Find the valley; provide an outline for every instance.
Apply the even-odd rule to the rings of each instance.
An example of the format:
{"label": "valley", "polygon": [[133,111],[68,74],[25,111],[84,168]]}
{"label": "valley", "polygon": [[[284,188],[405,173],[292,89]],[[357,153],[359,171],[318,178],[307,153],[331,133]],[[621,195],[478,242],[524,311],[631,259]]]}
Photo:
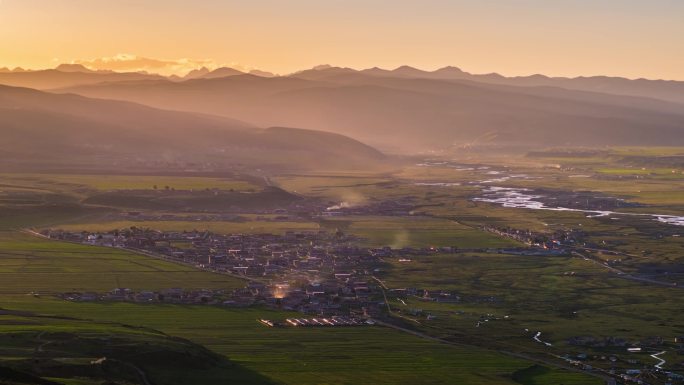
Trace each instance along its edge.
{"label": "valley", "polygon": [[[501,165],[496,157],[417,159],[384,172],[272,173],[265,178],[235,173],[219,176],[138,174],[105,178],[96,174],[48,174],[6,173],[2,175],[2,300],[4,333],[21,333],[25,338],[51,341],[50,333],[68,326],[74,338],[85,339],[81,318],[103,323],[101,332],[119,336],[116,323],[148,329],[204,346],[219,357],[206,376],[227,371],[259,383],[317,383],[322,375],[339,384],[371,379],[401,383],[441,383],[455,374],[468,383],[603,383],[634,378],[655,385],[679,378],[681,346],[675,342],[684,331],[678,317],[684,272],[676,269],[684,246],[678,221],[657,220],[681,216],[682,197],[675,193],[684,182],[679,174],[644,171],[620,160],[613,160],[616,178],[606,179],[605,159],[594,165],[587,160],[554,155],[554,159],[520,156]],[[266,326],[257,319],[276,320],[351,316],[372,322],[355,327]],[[75,378],[65,370],[32,368],[31,373],[51,373],[52,381],[81,384],[110,376],[102,371]],[[154,384],[156,363],[121,361],[138,367]],[[7,352],[1,365],[24,371],[25,367]],[[40,324],[55,316],[64,327]],[[49,343],[40,354],[57,356]],[[81,351],[87,357],[111,354]],[[136,384],[134,369],[127,380]]]}

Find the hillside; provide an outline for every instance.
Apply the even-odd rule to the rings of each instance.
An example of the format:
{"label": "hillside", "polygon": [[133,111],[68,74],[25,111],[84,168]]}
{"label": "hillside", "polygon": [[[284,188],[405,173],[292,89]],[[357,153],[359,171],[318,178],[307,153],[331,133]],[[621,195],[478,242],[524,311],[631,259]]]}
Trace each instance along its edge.
{"label": "hillside", "polygon": [[125,165],[167,163],[188,163],[213,164],[223,166],[246,164],[296,168],[343,164],[354,166],[382,159],[382,154],[364,144],[343,136],[307,130],[280,128],[263,129],[235,120],[206,115],[160,110],[127,102],[97,100],[75,95],[57,95],[24,88],[0,86],[0,133],[4,139],[0,144],[0,156],[3,160],[26,165],[64,164],[69,165]]}
{"label": "hillside", "polygon": [[[485,137],[492,143],[530,146],[567,145],[661,145],[684,144],[684,111],[680,105],[654,99],[565,89],[556,87],[522,87],[461,80],[429,79],[405,76],[382,76],[333,67],[301,72],[288,77],[264,78],[248,75],[239,75],[215,79],[198,79],[177,83],[165,82],[138,84],[114,83],[77,87],[64,90],[92,97],[128,100],[161,108],[199,112],[232,117],[261,126],[283,125],[335,132],[384,148],[414,150],[482,142]],[[403,68],[402,73],[415,74],[418,70]]]}

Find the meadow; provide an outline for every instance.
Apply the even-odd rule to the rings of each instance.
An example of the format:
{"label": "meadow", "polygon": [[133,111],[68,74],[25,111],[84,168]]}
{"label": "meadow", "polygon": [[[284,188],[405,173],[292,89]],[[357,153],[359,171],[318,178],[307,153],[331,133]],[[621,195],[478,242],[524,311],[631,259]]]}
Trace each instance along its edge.
{"label": "meadow", "polygon": [[75,316],[86,314],[89,319],[143,326],[156,329],[170,335],[181,337],[202,345],[226,357],[233,363],[281,384],[349,384],[364,382],[379,384],[517,384],[554,384],[559,377],[567,384],[584,384],[601,383],[582,374],[553,369],[551,377],[547,374],[525,382],[518,382],[513,379],[514,373],[529,368],[530,363],[476,347],[445,345],[377,326],[327,329],[269,328],[257,323],[256,318],[280,319],[288,314],[261,309],[233,310],[198,306],[77,303],[64,302],[48,298],[5,297],[5,306],[14,309],[40,309],[41,313]]}
{"label": "meadow", "polygon": [[[514,374],[530,367],[531,363],[472,346],[445,345],[382,327],[372,326],[354,328],[324,329],[268,328],[256,322],[258,318],[283,319],[288,313],[262,309],[227,309],[209,306],[149,305],[126,303],[82,303],[63,301],[49,294],[61,290],[99,291],[121,286],[144,289],[167,287],[233,287],[240,281],[117,250],[43,240],[21,233],[5,231],[0,242],[2,266],[3,291],[0,295],[4,312],[0,317],[0,335],[7,337],[19,333],[28,337],[13,350],[3,353],[3,357],[34,357],[35,345],[52,340],[51,334],[67,333],[80,341],[90,338],[127,339],[126,346],[157,346],[166,342],[156,340],[159,336],[131,336],[123,332],[120,325],[130,325],[159,333],[183,338],[221,355],[227,362],[198,371],[191,367],[183,372],[168,371],[163,357],[135,363],[153,378],[164,378],[164,383],[175,384],[193,378],[198,384],[211,383],[218,378],[248,378],[242,383],[323,384],[349,384],[361,382],[403,384],[537,384],[553,384],[559,377],[568,384],[588,384],[595,380],[577,373],[553,369],[525,382],[514,381]],[[78,358],[87,361],[101,353],[69,343],[71,352],[53,352],[46,346],[45,356]],[[20,311],[40,316],[18,319],[10,313]],[[74,384],[94,383],[84,379],[70,379],[66,382],[61,383]],[[25,295],[31,291],[42,291],[40,296]]]}
{"label": "meadow", "polygon": [[57,226],[61,229],[68,231],[80,231],[103,232],[119,229],[134,227],[144,227],[164,231],[190,231],[194,230],[203,231],[208,231],[225,234],[241,233],[260,234],[282,234],[288,231],[316,231],[320,229],[319,225],[315,222],[275,221],[249,220],[244,222],[214,221],[120,221],[85,222],[71,223]]}
{"label": "meadow", "polygon": [[109,319],[100,321],[88,318],[86,313],[77,313],[70,317],[54,316],[26,311],[0,310],[0,380],[3,384],[98,385],[103,383],[134,384],[160,383],[178,385],[188,384],[209,385],[229,379],[242,384],[274,384],[271,380],[197,344],[147,327],[140,327],[116,322]]}
{"label": "meadow", "polygon": [[152,290],[176,287],[187,289],[231,289],[245,286],[243,281],[229,276],[202,272],[190,267],[143,256],[123,250],[44,240],[31,235],[12,231],[0,231],[0,279],[2,283],[0,294],[26,294],[30,293],[49,294],[73,291],[81,292],[86,291],[104,292],[120,287],[125,287],[138,290]]}
{"label": "meadow", "polygon": [[390,246],[394,248],[411,247],[421,248],[430,247],[454,246],[463,248],[512,247],[518,243],[503,238],[494,236],[480,230],[446,219],[421,216],[397,217],[369,216],[362,216],[342,217],[333,217],[322,222],[323,228],[338,229],[363,238],[362,244],[373,247]]}
{"label": "meadow", "polygon": [[[538,365],[496,351],[526,352],[542,357],[588,350],[568,345],[568,338],[583,335],[624,338],[634,342],[656,336],[669,340],[684,333],[679,315],[684,309],[679,289],[651,286],[617,277],[600,266],[571,256],[540,257],[486,253],[434,254],[407,257],[410,263],[390,258],[380,265],[378,275],[390,288],[412,287],[459,292],[461,303],[424,302],[418,298],[388,298],[394,312],[419,319],[419,326],[407,321],[408,326],[459,344],[451,346],[380,326],[323,329],[269,328],[257,323],[256,318],[283,319],[289,314],[260,308],[238,309],[190,305],[66,302],[52,296],[65,291],[107,291],[119,286],[148,291],[171,287],[221,289],[243,287],[244,281],[119,250],[49,241],[18,232],[23,227],[57,227],[73,231],[104,231],[133,226],[175,231],[199,229],[225,233],[278,233],[301,230],[339,230],[361,237],[364,246],[421,247],[502,248],[520,245],[479,229],[484,224],[546,232],[570,227],[584,229],[588,240],[628,253],[621,268],[637,273],[646,263],[680,264],[684,243],[656,223],[589,218],[581,213],[512,209],[471,200],[480,193],[482,179],[497,177],[486,173],[503,166],[494,164],[486,170],[473,161],[472,167],[407,167],[393,173],[287,175],[271,178],[272,182],[289,191],[335,203],[364,204],[410,196],[416,204],[415,216],[346,216],[277,221],[246,215],[247,222],[139,221],[112,220],[119,206],[104,207],[88,203],[87,197],[114,189],[164,189],[165,185],[178,189],[250,189],[251,182],[228,178],[119,176],[110,180],[80,175],[3,175],[5,200],[0,202],[0,305],[5,310],[28,312],[35,315],[0,314],[0,339],[16,333],[31,336],[15,350],[2,352],[2,360],[33,355],[39,334],[66,331],[77,336],[117,336],[128,341],[124,345],[166,345],[164,338],[182,337],[192,352],[203,346],[223,358],[207,369],[172,372],[163,382],[173,384],[192,378],[208,385],[223,377],[244,378],[243,383],[320,384],[384,383],[393,384],[597,384],[603,381],[587,375]],[[619,162],[597,167],[605,158],[518,159],[506,172],[523,173],[535,179],[512,179],[496,183],[508,186],[597,191],[654,206],[630,210],[656,209],[680,213],[683,196],[677,193],[684,182],[663,172],[627,173],[630,168]],[[156,363],[140,363],[150,375],[164,376],[165,370]],[[555,346],[549,349],[533,341],[531,331],[538,331]],[[86,379],[60,379],[61,383],[77,385],[92,384]],[[84,359],[94,356],[80,351],[62,355]],[[568,169],[551,167],[546,163],[567,161]],[[666,356],[671,366],[680,360],[670,350]],[[653,364],[652,358],[639,356],[646,366]],[[607,261],[616,256],[596,254]],[[411,315],[418,308],[422,315]]]}
{"label": "meadow", "polygon": [[140,190],[173,188],[177,190],[229,189],[242,190],[257,189],[258,186],[247,181],[228,177],[180,176],[134,175],[71,174],[42,174],[36,173],[8,174],[0,174],[0,180],[6,184],[14,184],[34,189],[52,189],[59,188],[67,190],[82,188],[104,191],[115,190]]}
{"label": "meadow", "polygon": [[[391,306],[397,311],[412,318],[417,308],[433,316],[433,320],[427,320],[424,315],[417,318],[424,330],[439,337],[513,350],[522,347],[526,350],[558,355],[585,352],[587,348],[571,346],[568,342],[571,337],[590,336],[599,340],[609,337],[621,338],[633,343],[659,336],[668,341],[674,341],[674,337],[684,333],[684,324],[679,316],[684,309],[684,305],[679,288],[659,287],[622,279],[599,266],[581,259],[567,256],[552,257],[467,253],[463,254],[438,254],[426,256],[411,256],[411,261],[388,260],[378,275],[389,289],[413,288],[455,291],[462,299],[456,303],[427,302],[420,299],[420,295],[402,300],[390,297]],[[533,341],[532,336],[539,331],[554,347],[546,347]],[[607,349],[613,354],[624,355],[624,349]],[[641,357],[644,362],[656,363],[652,358]]]}

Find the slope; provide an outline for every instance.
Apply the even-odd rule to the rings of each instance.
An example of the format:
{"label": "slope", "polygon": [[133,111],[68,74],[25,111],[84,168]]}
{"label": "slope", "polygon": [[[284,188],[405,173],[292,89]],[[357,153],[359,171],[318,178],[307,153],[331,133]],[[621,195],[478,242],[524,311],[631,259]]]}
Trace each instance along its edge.
{"label": "slope", "polygon": [[126,102],[91,99],[75,95],[57,95],[24,88],[0,86],[0,133],[4,137],[0,144],[0,158],[23,164],[47,164],[55,162],[74,165],[81,164],[146,164],[154,162],[206,162],[224,166],[237,163],[269,165],[300,168],[316,165],[359,164],[382,159],[382,154],[360,142],[338,135],[307,130],[278,128],[260,129],[248,124],[227,118],[173,111],[166,111]]}
{"label": "slope", "polygon": [[680,105],[653,99],[605,94],[550,87],[520,87],[459,80],[444,80],[370,75],[335,67],[299,73],[291,77],[261,78],[250,75],[240,75],[217,79],[200,79],[180,83],[136,84],[113,83],[72,88],[67,90],[87,96],[128,100],[163,108],[191,111],[234,117],[260,126],[283,125],[329,131],[351,136],[377,146],[394,147],[412,150],[474,143],[484,137],[493,138],[493,143],[535,146],[544,145],[661,145],[684,144],[684,112]]}

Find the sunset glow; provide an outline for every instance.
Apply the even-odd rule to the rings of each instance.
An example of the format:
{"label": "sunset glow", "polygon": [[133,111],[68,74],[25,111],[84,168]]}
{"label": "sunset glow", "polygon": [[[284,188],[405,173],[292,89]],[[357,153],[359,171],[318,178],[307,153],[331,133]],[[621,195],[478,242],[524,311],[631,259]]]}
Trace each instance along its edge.
{"label": "sunset glow", "polygon": [[0,67],[52,68],[61,63],[82,63],[91,68],[182,74],[194,68],[228,66],[246,70],[256,68],[277,73],[289,73],[324,63],[361,69],[376,66],[387,68],[409,65],[429,70],[452,64],[473,73],[497,72],[507,75],[526,75],[536,73],[565,76],[598,75],[675,79],[684,79],[684,22],[684,2],[672,0],[639,1],[537,0],[485,1],[445,0],[409,1],[370,0],[332,1],[293,0],[220,1],[158,0],[141,1],[29,0],[3,0],[0,4]]}
{"label": "sunset glow", "polygon": [[19,385],[335,385],[358,384],[387,385],[684,385],[684,328],[682,324],[684,267],[684,0],[0,0],[0,384]]}

